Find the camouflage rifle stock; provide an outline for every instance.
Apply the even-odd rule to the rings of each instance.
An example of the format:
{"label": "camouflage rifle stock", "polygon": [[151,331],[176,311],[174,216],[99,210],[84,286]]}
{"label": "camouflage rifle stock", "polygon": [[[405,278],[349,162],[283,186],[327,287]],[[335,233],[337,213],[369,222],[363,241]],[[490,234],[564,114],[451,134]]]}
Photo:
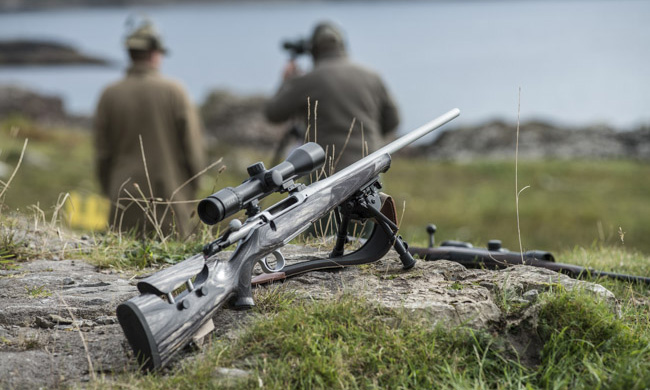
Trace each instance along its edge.
{"label": "camouflage rifle stock", "polygon": [[[392,247],[397,250],[404,268],[408,269],[415,264],[404,243],[397,233],[397,226],[390,212],[390,202],[381,206],[379,174],[388,170],[391,162],[391,154],[443,125],[459,115],[459,109],[454,109],[394,141],[353,164],[326,178],[307,186],[294,183],[294,179],[322,166],[325,152],[317,144],[309,143],[291,153],[286,161],[269,170],[260,162],[248,168],[250,178],[236,188],[225,188],[201,201],[197,210],[201,220],[207,224],[214,224],[245,208],[248,218],[242,223],[234,219],[224,234],[204,247],[203,252],[139,282],[137,286],[140,294],[117,307],[117,318],[139,362],[146,371],[166,365],[178,350],[189,343],[192,338],[223,304],[230,301],[236,309],[254,306],[251,287],[252,269],[258,261],[271,280],[282,279],[287,273],[292,274],[318,269],[337,268],[376,261]],[[311,224],[336,209],[341,215],[336,244],[330,258],[307,261],[284,268],[284,259],[279,249],[308,228]],[[352,219],[372,219],[374,223],[373,231],[363,246],[355,252],[344,254],[348,223]],[[262,211],[257,201],[274,192],[288,192],[286,198]],[[228,260],[217,260],[214,255],[234,244],[238,245]],[[272,268],[266,260],[269,255],[275,256],[276,264]]]}

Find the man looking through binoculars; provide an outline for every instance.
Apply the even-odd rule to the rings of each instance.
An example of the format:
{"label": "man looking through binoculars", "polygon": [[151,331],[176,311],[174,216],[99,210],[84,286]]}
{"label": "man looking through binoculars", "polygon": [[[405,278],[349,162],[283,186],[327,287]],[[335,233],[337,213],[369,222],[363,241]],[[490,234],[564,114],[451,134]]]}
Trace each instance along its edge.
{"label": "man looking through binoculars", "polygon": [[[332,23],[324,22],[316,26],[310,39],[284,43],[284,48],[292,53],[292,58],[283,70],[283,82],[276,94],[268,101],[265,112],[267,117],[271,122],[282,122],[297,116],[306,120],[309,110],[312,110],[311,116],[315,121],[311,128],[310,140],[315,141],[328,151],[327,168],[341,169],[360,159],[383,144],[383,138],[396,130],[399,120],[397,107],[379,75],[375,72],[353,62],[348,59],[341,30]],[[313,70],[305,74],[301,74],[294,60],[296,56],[307,52],[311,54],[314,63]]]}

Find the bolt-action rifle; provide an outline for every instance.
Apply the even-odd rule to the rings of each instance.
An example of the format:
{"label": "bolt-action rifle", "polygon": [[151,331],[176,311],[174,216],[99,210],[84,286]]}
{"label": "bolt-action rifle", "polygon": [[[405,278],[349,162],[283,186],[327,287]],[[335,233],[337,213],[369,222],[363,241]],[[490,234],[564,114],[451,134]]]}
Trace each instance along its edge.
{"label": "bolt-action rifle", "polygon": [[408,251],[413,255],[425,260],[447,260],[456,262],[468,268],[503,269],[515,265],[526,265],[544,268],[565,274],[574,278],[605,277],[630,282],[650,284],[650,278],[638,276],[612,273],[579,266],[575,265],[555,262],[555,257],[548,251],[534,250],[523,252],[513,252],[503,248],[500,240],[490,240],[486,249],[473,247],[471,243],[450,240],[443,242],[436,248],[434,236],[437,229],[435,225],[429,224],[426,229],[429,236],[429,248],[409,247]]}
{"label": "bolt-action rifle", "polygon": [[[321,167],[325,159],[323,148],[314,143],[308,143],[293,151],[284,162],[267,170],[261,162],[248,167],[249,178],[236,188],[227,187],[200,201],[197,210],[200,219],[207,224],[215,224],[245,208],[248,218],[242,223],[234,218],[228,228],[219,238],[205,245],[203,252],[140,281],[136,286],[141,294],[118,306],[117,317],[126,337],[143,369],[150,370],[165,366],[178,350],[189,343],[197,332],[202,331],[217,310],[227,302],[238,308],[248,308],[254,305],[251,288],[253,268],[257,262],[268,275],[267,280],[277,280],[299,273],[320,269],[330,269],[373,262],[384,256],[394,246],[405,269],[411,268],[416,262],[408,252],[406,244],[397,233],[394,205],[389,199],[381,203],[379,175],[389,169],[391,161],[390,155],[458,116],[460,110],[454,109],[407,134],[333,175],[309,185],[297,184],[294,180]],[[338,215],[338,230],[335,246],[329,258],[304,261],[284,267],[284,258],[279,249],[331,211]],[[347,227],[351,220],[373,220],[373,229],[364,245],[354,252],[345,253],[344,246],[347,240]],[[287,197],[262,211],[259,205],[261,199],[274,192],[288,193]],[[218,260],[216,254],[234,244],[238,245],[228,260]],[[275,257],[275,267],[267,261],[267,256]]]}

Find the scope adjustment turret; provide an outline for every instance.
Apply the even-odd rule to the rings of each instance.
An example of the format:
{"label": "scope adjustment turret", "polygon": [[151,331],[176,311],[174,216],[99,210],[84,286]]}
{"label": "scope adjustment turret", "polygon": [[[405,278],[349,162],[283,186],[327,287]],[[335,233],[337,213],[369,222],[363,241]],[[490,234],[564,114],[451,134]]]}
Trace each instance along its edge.
{"label": "scope adjustment turret", "polygon": [[251,176],[252,177],[265,171],[266,169],[263,162],[257,162],[247,167],[247,171],[250,177]]}

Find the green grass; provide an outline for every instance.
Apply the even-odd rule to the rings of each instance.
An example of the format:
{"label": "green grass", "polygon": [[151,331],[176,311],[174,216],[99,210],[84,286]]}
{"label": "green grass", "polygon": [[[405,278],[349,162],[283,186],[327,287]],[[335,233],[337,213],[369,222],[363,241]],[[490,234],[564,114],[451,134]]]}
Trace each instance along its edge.
{"label": "green grass", "polygon": [[[519,203],[523,249],[542,249],[555,252],[596,243],[639,250],[650,254],[650,226],[647,222],[650,218],[650,181],[644,179],[650,176],[650,165],[633,161],[528,161],[519,163],[519,187],[531,186],[521,193]],[[470,241],[476,245],[484,247],[489,239],[500,239],[507,248],[518,251],[514,174],[514,161],[477,161],[469,163],[431,162],[424,160],[407,160],[396,158],[391,169],[383,178],[385,190],[396,198],[399,210],[405,201],[405,211],[401,228],[403,236],[422,246],[426,241],[425,225],[432,222],[438,226],[437,242],[447,239]],[[624,233],[622,241],[619,232],[619,226]]]}
{"label": "green grass", "polygon": [[[647,300],[635,323],[618,314],[612,304],[580,291],[567,292],[561,289],[542,294],[538,301],[541,306],[538,329],[520,329],[542,343],[534,364],[520,357],[502,331],[436,326],[424,317],[400,310],[386,309],[346,294],[329,301],[296,301],[287,288],[272,290],[270,297],[278,305],[257,307],[257,318],[238,339],[230,341],[216,340],[196,359],[186,362],[169,373],[144,376],[131,374],[98,383],[98,387],[120,387],[121,382],[142,389],[170,389],[191,386],[198,389],[237,388],[248,389],[259,388],[261,383],[268,389],[470,389],[643,389],[650,381],[650,333],[648,329]],[[229,380],[217,374],[217,367],[236,368],[249,372],[249,376],[241,380]],[[628,300],[621,303],[621,311],[637,310]],[[268,300],[267,293],[256,291],[258,301]]]}
{"label": "green grass", "polygon": [[90,134],[86,131],[55,128],[46,128],[19,117],[14,117],[0,123],[0,143],[2,151],[0,160],[13,168],[18,162],[25,138],[29,140],[21,167],[5,194],[4,205],[13,210],[18,209],[24,213],[28,213],[28,207],[37,205],[50,216],[61,194],[74,190],[82,192],[98,192],[98,183],[94,174],[93,156]]}
{"label": "green grass", "polygon": [[28,294],[31,298],[43,298],[51,296],[53,294],[44,286],[36,286],[29,288],[25,287]]}
{"label": "green grass", "polygon": [[97,244],[91,250],[86,253],[86,259],[101,268],[112,268],[122,270],[141,270],[151,267],[159,267],[179,262],[196,253],[200,252],[205,244],[211,239],[206,236],[195,237],[183,242],[173,240],[163,243],[153,239],[141,240],[125,234],[106,233],[96,235],[94,238]]}
{"label": "green grass", "polygon": [[[650,253],[650,206],[647,201],[650,197],[650,165],[633,161],[521,161],[519,165],[519,188],[530,185],[520,196],[520,214],[523,249],[542,249],[556,252],[577,247],[588,247],[595,243]],[[424,245],[426,241],[425,225],[434,222],[438,227],[437,240],[454,239],[469,241],[483,247],[489,239],[501,239],[505,247],[516,250],[518,246],[515,208],[514,161],[477,161],[468,163],[434,162],[423,159],[408,159],[399,155],[394,156],[391,169],[383,176],[384,190],[396,199],[401,220],[402,235],[410,244]],[[0,160],[13,167],[18,160],[25,136],[30,139],[23,165],[5,195],[4,208],[28,211],[28,207],[37,205],[49,216],[63,192],[97,193],[98,186],[94,173],[90,132],[44,128],[19,118],[13,118],[0,123]],[[215,169],[203,177],[200,196],[205,196],[226,186],[235,186],[247,178],[245,167],[258,160],[268,160],[271,156],[249,151],[233,151],[222,146],[211,152],[210,160],[215,160],[223,156],[225,169],[220,173]],[[268,206],[282,197],[274,196],[263,203]],[[406,211],[402,217],[402,204]],[[619,229],[624,233],[622,241]]]}
{"label": "green grass", "polygon": [[586,389],[607,388],[618,388],[622,389],[645,388],[650,382],[650,341],[647,331],[647,316],[644,327],[637,327],[618,318],[611,308],[587,296],[565,293],[550,298],[542,308],[538,332],[545,343],[541,354],[542,362],[537,372],[538,384],[544,388],[582,388]]}

